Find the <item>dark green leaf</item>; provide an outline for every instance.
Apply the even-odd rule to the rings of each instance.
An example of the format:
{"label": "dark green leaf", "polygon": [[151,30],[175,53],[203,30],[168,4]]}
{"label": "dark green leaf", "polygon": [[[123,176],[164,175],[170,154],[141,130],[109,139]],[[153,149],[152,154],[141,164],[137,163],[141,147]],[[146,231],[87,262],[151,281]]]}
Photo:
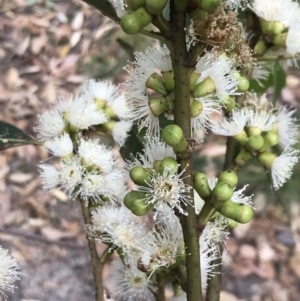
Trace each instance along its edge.
{"label": "dark green leaf", "polygon": [[33,144],[38,145],[42,144],[40,141],[32,140],[32,138],[25,133],[20,129],[11,124],[1,121],[0,122],[0,150],[8,149],[9,148],[16,147],[24,145]]}
{"label": "dark green leaf", "polygon": [[83,0],[83,1],[92,6],[103,13],[103,14],[111,19],[116,20],[114,21],[119,21],[119,17],[117,15],[115,10],[111,4],[108,0]]}

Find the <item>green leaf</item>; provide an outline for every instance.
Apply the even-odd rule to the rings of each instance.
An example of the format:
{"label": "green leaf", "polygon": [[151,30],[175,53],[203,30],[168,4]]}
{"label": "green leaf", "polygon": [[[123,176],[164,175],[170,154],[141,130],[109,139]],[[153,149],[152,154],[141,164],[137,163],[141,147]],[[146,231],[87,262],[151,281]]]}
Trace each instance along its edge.
{"label": "green leaf", "polygon": [[278,62],[275,67],[276,69],[274,70],[276,70],[273,74],[273,89],[274,87],[273,96],[273,104],[275,104],[277,100],[280,95],[282,89],[285,87],[286,83],[286,74],[284,70],[282,68]]}
{"label": "green leaf", "polygon": [[83,0],[83,1],[92,6],[104,14],[104,15],[117,22],[120,20],[115,10],[111,4],[108,0]]}
{"label": "green leaf", "polygon": [[36,145],[40,145],[43,143],[42,142],[35,140],[34,140],[20,129],[11,124],[7,123],[3,121],[0,121],[0,150],[4,150],[9,148],[32,144]]}

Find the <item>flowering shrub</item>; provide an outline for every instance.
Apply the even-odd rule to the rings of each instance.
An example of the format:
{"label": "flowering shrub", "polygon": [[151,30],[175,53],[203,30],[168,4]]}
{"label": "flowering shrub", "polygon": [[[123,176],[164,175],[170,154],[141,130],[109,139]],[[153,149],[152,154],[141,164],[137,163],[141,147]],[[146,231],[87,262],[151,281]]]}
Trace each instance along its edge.
{"label": "flowering shrub", "polygon": [[[110,254],[116,253],[109,274],[114,300],[164,300],[164,286],[170,282],[174,290],[174,298],[191,301],[208,300],[219,300],[221,257],[230,229],[252,220],[255,208],[247,191],[247,185],[238,190],[238,172],[254,156],[271,176],[272,187],[277,191],[288,181],[300,153],[294,148],[299,130],[293,110],[269,101],[265,94],[257,94],[250,84],[256,82],[263,87],[279,61],[283,66],[295,65],[300,48],[300,6],[293,0],[224,0],[112,0],[100,2],[86,1],[117,22],[127,35],[142,34],[161,40],[162,47],[153,46],[135,54],[136,60],[124,68],[128,74],[127,80],[118,87],[107,81],[89,80],[79,87],[76,94],[62,98],[46,112],[38,116],[36,130],[38,141],[29,140],[24,133],[9,124],[7,136],[1,138],[2,148],[28,144],[42,144],[53,155],[61,159],[56,166],[43,162],[38,165],[45,191],[57,188],[64,190],[70,199],[81,203],[87,229],[97,291],[96,301],[103,300],[102,269]],[[215,178],[208,178],[203,172],[194,172],[192,157],[208,132],[227,137],[227,147],[223,171]],[[4,290],[13,290],[13,282],[18,278],[19,270],[16,263],[4,250],[0,249],[0,290],[5,298]],[[143,151],[122,160],[118,150],[124,146],[134,123],[145,134]],[[100,257],[94,245],[97,239],[108,246]],[[243,23],[238,17],[237,12],[247,11],[248,19]],[[17,130],[22,139],[15,139],[13,135]],[[151,219],[150,223],[139,217],[146,215]]]}

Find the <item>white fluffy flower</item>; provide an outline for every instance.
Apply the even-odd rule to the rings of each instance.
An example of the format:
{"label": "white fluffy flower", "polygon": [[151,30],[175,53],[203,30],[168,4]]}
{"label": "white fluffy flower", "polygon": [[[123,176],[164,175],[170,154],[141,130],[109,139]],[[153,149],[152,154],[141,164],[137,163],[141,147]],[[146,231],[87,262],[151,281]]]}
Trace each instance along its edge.
{"label": "white fluffy flower", "polygon": [[0,293],[4,298],[5,301],[7,297],[4,291],[6,290],[12,292],[13,292],[15,288],[14,283],[15,281],[20,279],[19,276],[20,272],[19,271],[19,267],[17,263],[14,258],[13,258],[9,255],[8,251],[0,247]]}
{"label": "white fluffy flower", "polygon": [[245,8],[248,2],[248,0],[225,0],[226,3],[229,8],[236,11],[239,9],[241,9]]}
{"label": "white fluffy flower", "polygon": [[295,112],[297,110],[290,110],[283,106],[279,106],[275,112],[276,120],[277,124],[277,128],[279,136],[279,142],[281,146],[285,148],[289,145],[293,145],[298,142],[298,137],[299,129],[298,120],[292,116]]}
{"label": "white fluffy flower", "polygon": [[263,132],[271,130],[274,125],[274,123],[276,119],[274,115],[273,116],[271,111],[263,110],[258,110],[250,108],[248,110],[248,108],[244,110],[247,120],[247,126],[250,127],[254,127],[258,128]]}
{"label": "white fluffy flower", "polygon": [[116,301],[154,301],[155,298],[152,292],[154,291],[154,287],[151,282],[147,278],[147,274],[144,273],[138,270],[133,264],[129,266],[125,266],[119,258],[116,258],[111,265],[111,268],[108,275],[108,279],[111,286],[111,290],[112,298]]}
{"label": "white fluffy flower", "polygon": [[56,156],[63,157],[67,157],[73,153],[73,143],[69,135],[70,134],[65,133],[55,138],[54,139],[45,141],[44,145],[50,152]]}
{"label": "white fluffy flower", "polygon": [[252,79],[257,81],[260,86],[262,87],[264,86],[263,81],[267,80],[271,72],[271,68],[272,66],[271,64],[263,63],[258,63],[260,64],[255,64],[254,68],[252,70],[251,77]]}
{"label": "white fluffy flower", "polygon": [[247,121],[244,110],[233,110],[230,117],[225,117],[225,116],[218,122],[213,123],[211,127],[212,130],[214,134],[226,136],[234,136],[242,132],[243,131]]}
{"label": "white fluffy flower", "polygon": [[42,179],[43,189],[48,191],[53,189],[57,187],[60,182],[60,174],[58,170],[54,167],[52,165],[46,164],[39,164],[38,167]]}
{"label": "white fluffy flower", "polygon": [[298,10],[298,4],[291,0],[254,0],[249,6],[255,13],[259,17],[267,21],[277,21],[283,23],[287,28],[295,17],[295,10]]}
{"label": "white fluffy flower", "polygon": [[[287,52],[294,55],[300,52],[300,27],[299,20],[300,22],[299,15],[297,21],[297,22],[290,27],[288,31],[286,42],[286,46]],[[299,13],[300,15],[300,11],[299,9]]]}
{"label": "white fluffy flower", "polygon": [[292,170],[295,164],[298,162],[299,158],[298,156],[299,152],[298,150],[294,150],[290,148],[286,148],[280,156],[276,157],[272,164],[271,168],[271,172],[273,185],[275,190],[277,190],[290,178],[292,174]]}
{"label": "white fluffy flower", "polygon": [[143,150],[143,154],[139,153],[136,157],[132,156],[131,157],[131,161],[126,162],[129,170],[136,166],[141,166],[144,168],[151,168],[153,167],[153,163],[157,160],[162,160],[166,157],[170,157],[174,158],[176,157],[172,148],[164,142],[162,141],[157,137],[155,137],[147,136],[146,139],[145,146]]}
{"label": "white fluffy flower", "polygon": [[119,147],[122,147],[124,144],[128,136],[128,132],[129,132],[132,126],[132,122],[128,121],[121,120],[121,121],[115,123],[115,124],[112,131],[112,135],[114,139],[114,140]]}
{"label": "white fluffy flower", "polygon": [[44,113],[37,116],[38,122],[38,126],[34,129],[38,134],[38,138],[44,140],[51,139],[63,133],[65,128],[65,124],[64,119],[61,113],[57,108],[53,107],[48,111]]}
{"label": "white fluffy flower", "polygon": [[179,212],[186,215],[186,211],[181,207],[183,203],[186,207],[187,206],[191,205],[191,201],[189,195],[187,194],[191,188],[191,187],[183,183],[181,176],[184,171],[179,174],[174,171],[170,171],[169,169],[165,168],[162,174],[155,172],[151,175],[150,183],[148,183],[148,187],[140,186],[139,185],[138,190],[146,193],[146,202],[149,204],[157,204],[154,206],[158,209],[161,203],[165,203],[169,205],[172,209],[177,208]]}

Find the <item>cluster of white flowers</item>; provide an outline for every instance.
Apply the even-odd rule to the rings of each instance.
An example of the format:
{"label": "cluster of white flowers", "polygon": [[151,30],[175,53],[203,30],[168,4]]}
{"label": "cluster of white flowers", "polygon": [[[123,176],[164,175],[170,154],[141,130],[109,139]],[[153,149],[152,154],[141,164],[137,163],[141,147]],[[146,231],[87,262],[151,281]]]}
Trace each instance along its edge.
{"label": "cluster of white flowers", "polygon": [[4,249],[0,246],[0,297],[2,296],[6,301],[7,297],[7,294],[6,296],[5,291],[9,291],[13,292],[15,288],[14,282],[20,279],[19,276],[20,274],[19,267],[16,261],[9,255],[8,251]]}
{"label": "cluster of white flowers", "polygon": [[[299,129],[296,118],[292,117],[295,111],[279,105],[274,108],[270,108],[266,107],[266,96],[256,97],[256,105],[253,94],[249,94],[250,101],[247,103],[252,105],[239,109],[233,110],[230,116],[224,116],[220,121],[215,123],[212,127],[212,131],[218,135],[231,136],[238,140],[241,144],[245,145],[247,141],[247,133],[251,136],[252,134],[265,135],[269,132],[275,132],[278,136],[278,140],[275,144],[271,144],[267,149],[279,143],[283,150],[283,152],[278,156],[276,156],[269,167],[271,170],[273,185],[275,189],[279,189],[291,176],[293,167],[298,161],[298,151],[293,149],[292,147],[297,141]],[[261,150],[266,152],[266,149]]]}

